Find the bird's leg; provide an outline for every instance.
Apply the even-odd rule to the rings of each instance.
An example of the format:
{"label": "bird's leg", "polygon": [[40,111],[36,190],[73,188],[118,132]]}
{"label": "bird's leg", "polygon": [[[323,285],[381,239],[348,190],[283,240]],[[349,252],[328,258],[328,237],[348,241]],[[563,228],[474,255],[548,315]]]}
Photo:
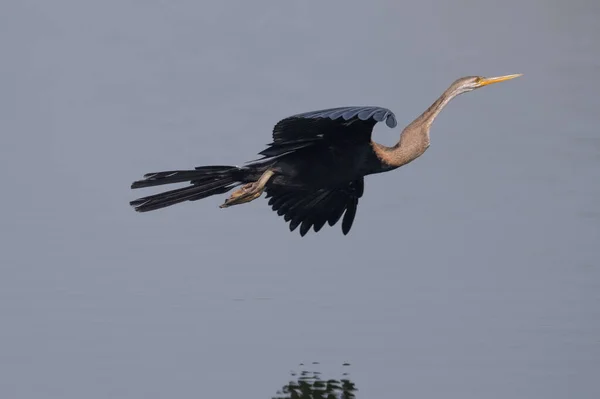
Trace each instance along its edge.
{"label": "bird's leg", "polygon": [[249,183],[246,184],[239,189],[233,192],[230,196],[219,208],[225,208],[231,206],[249,202],[259,197],[263,193],[265,186],[269,179],[273,176],[274,172],[269,169],[262,174],[258,181]]}

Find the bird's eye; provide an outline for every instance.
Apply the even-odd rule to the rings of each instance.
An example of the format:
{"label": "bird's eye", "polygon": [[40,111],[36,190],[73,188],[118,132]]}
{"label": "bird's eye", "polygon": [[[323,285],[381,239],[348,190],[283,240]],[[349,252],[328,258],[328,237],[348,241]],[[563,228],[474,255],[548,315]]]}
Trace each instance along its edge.
{"label": "bird's eye", "polygon": [[484,80],[480,77],[475,77],[473,80],[472,85],[475,87],[480,87],[480,86],[483,81]]}

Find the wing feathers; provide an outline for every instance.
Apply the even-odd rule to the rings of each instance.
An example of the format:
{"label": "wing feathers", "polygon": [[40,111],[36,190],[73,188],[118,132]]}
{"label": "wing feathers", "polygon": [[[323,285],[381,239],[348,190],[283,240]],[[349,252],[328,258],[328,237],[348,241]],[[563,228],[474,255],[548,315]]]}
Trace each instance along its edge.
{"label": "wing feathers", "polygon": [[344,235],[347,235],[351,228],[356,214],[358,201],[358,198],[354,197],[348,202],[346,210],[342,222],[342,231]]}
{"label": "wing feathers", "polygon": [[397,126],[397,121],[393,112],[389,109],[375,106],[348,106],[346,107],[342,107],[332,108],[315,111],[307,112],[291,116],[290,118],[307,118],[311,119],[316,118],[328,118],[332,120],[341,118],[346,121],[350,120],[356,117],[359,119],[364,121],[372,119],[376,122],[381,122],[385,121],[388,127],[393,128]]}
{"label": "wing feathers", "polygon": [[312,111],[290,116],[279,121],[273,128],[273,140],[266,149],[259,153],[265,158],[276,157],[291,152],[319,144],[324,141],[332,142],[339,141],[345,141],[366,142],[370,141],[372,130],[376,123],[385,122],[388,127],[392,128],[397,125],[396,117],[389,109],[373,106],[349,106]]}
{"label": "wing feathers", "polygon": [[327,222],[332,227],[342,218],[342,232],[346,236],[351,229],[355,218],[359,199],[364,194],[364,183],[363,178],[352,182],[346,187],[331,189],[322,189],[314,191],[289,190],[272,187],[268,189],[270,197],[269,203],[274,211],[288,222],[290,231],[294,231],[299,227],[300,236],[306,235],[311,228],[316,232],[320,231]]}

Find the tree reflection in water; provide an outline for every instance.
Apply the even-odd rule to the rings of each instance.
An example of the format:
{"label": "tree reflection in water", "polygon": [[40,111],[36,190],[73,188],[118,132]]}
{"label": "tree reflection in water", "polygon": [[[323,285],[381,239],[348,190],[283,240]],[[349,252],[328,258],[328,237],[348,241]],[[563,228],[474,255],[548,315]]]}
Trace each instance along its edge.
{"label": "tree reflection in water", "polygon": [[[344,371],[342,379],[322,379],[320,371],[302,371],[299,373],[291,372],[292,377],[296,378],[296,381],[291,381],[282,388],[273,399],[356,399],[354,394],[357,390],[354,383],[348,377],[348,373]],[[342,366],[350,366],[347,362]],[[314,365],[319,363],[313,362]]]}

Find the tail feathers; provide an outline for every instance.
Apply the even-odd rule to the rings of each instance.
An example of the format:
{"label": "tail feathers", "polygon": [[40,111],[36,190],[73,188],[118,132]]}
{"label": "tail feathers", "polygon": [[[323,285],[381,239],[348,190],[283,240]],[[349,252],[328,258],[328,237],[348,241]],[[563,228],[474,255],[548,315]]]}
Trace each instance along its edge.
{"label": "tail feathers", "polygon": [[194,201],[208,197],[217,194],[225,193],[241,183],[238,173],[239,169],[234,166],[209,166],[207,167],[200,167],[193,170],[170,171],[151,173],[144,175],[145,179],[134,182],[131,187],[136,188],[156,186],[166,184],[185,182],[189,181],[193,185],[140,198],[130,202],[130,205],[134,207],[137,212],[146,212],[166,207],[186,201]]}
{"label": "tail feathers", "polygon": [[204,180],[212,180],[216,177],[225,175],[229,175],[233,172],[239,169],[235,166],[204,166],[200,167],[197,167],[193,170],[178,170],[158,172],[145,174],[144,179],[133,182],[131,186],[132,189],[184,182],[192,181],[195,182],[200,182]]}
{"label": "tail feathers", "polygon": [[165,192],[141,198],[130,202],[130,205],[134,207],[137,212],[145,212],[159,209],[186,201],[196,201],[217,194],[221,194],[228,191],[239,183],[229,178],[228,179],[214,182],[203,185],[195,185]]}

